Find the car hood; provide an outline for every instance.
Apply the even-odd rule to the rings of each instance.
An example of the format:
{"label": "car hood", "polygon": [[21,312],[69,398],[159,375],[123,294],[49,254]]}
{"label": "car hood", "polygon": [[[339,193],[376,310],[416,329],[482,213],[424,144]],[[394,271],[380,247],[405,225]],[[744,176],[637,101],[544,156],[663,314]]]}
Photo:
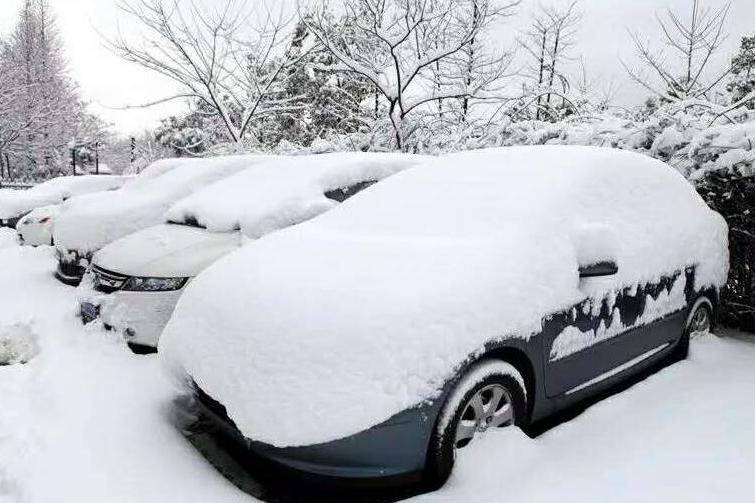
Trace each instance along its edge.
{"label": "car hood", "polygon": [[165,224],[148,228],[117,240],[103,248],[95,254],[93,261],[95,265],[111,271],[132,276],[161,277],[193,277],[219,258],[239,247],[242,239],[238,232],[217,233],[209,232],[203,229],[173,224]]}
{"label": "car hood", "polygon": [[[536,264],[525,255],[507,252],[507,239],[410,237],[372,238],[330,234],[311,236],[288,229],[247,246],[210,267],[188,287],[162,337],[160,351],[174,374],[191,376],[201,388],[227,407],[230,417],[247,437],[276,446],[308,445],[342,438],[379,424],[405,409],[437,396],[459,366],[489,341],[501,337],[528,337],[539,330],[542,314],[577,300],[577,267],[553,267],[549,264]],[[527,282],[540,280],[535,302],[520,303],[519,292]],[[577,263],[572,248],[552,246],[558,264]],[[573,298],[556,297],[554,285],[566,285],[574,294]],[[306,411],[307,421],[301,422],[301,411]]]}

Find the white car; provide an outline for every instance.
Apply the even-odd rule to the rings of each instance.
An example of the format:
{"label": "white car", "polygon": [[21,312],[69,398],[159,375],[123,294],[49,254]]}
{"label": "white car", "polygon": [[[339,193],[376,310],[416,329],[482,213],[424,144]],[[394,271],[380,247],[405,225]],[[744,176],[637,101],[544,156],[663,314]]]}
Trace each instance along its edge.
{"label": "white car", "polygon": [[261,237],[275,230],[302,222],[334,207],[347,198],[381,179],[426,160],[424,156],[396,154],[359,153],[341,153],[283,158],[255,166],[215,184],[177,203],[166,213],[166,224],[151,227],[124,237],[106,246],[93,256],[91,272],[81,284],[81,315],[85,322],[100,318],[105,325],[123,333],[130,346],[137,351],[150,351],[156,348],[160,335],[187,283],[212,263],[238,248],[247,241]]}
{"label": "white car", "polygon": [[50,205],[35,209],[19,220],[16,229],[23,244],[34,246],[53,245],[53,227],[55,218],[60,212],[60,205]]}
{"label": "white car", "polygon": [[131,180],[133,176],[89,175],[67,176],[54,178],[39,184],[27,190],[1,190],[0,195],[0,226],[15,227],[20,218],[37,208],[60,203],[74,196],[96,192],[107,191],[118,189]]}
{"label": "white car", "polygon": [[255,155],[239,155],[208,158],[168,159],[155,162],[139,175],[136,180],[121,190],[105,194],[92,194],[76,198],[64,205],[54,228],[54,240],[59,256],[58,269],[56,275],[62,282],[74,285],[79,283],[94,252],[114,241],[129,234],[161,223],[166,210],[175,202],[219,180],[272,158],[271,156]]}

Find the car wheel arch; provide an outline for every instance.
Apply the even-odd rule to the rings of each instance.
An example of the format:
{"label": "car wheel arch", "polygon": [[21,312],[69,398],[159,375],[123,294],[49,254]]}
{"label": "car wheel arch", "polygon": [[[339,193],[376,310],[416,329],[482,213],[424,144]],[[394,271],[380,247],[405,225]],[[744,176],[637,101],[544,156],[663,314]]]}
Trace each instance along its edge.
{"label": "car wheel arch", "polygon": [[532,360],[523,349],[510,345],[504,344],[488,348],[484,351],[476,354],[468,359],[458,371],[455,378],[451,382],[452,385],[448,387],[447,392],[451,390],[467,372],[473,365],[483,360],[488,360],[493,359],[503,361],[512,365],[520,374],[524,380],[525,388],[527,413],[526,417],[528,423],[531,419],[534,406],[538,396],[537,387],[538,382],[536,370]]}
{"label": "car wheel arch", "polygon": [[685,324],[685,329],[689,326],[692,318],[699,306],[706,305],[710,311],[711,323],[715,322],[717,310],[717,295],[713,292],[701,292],[690,305]]}

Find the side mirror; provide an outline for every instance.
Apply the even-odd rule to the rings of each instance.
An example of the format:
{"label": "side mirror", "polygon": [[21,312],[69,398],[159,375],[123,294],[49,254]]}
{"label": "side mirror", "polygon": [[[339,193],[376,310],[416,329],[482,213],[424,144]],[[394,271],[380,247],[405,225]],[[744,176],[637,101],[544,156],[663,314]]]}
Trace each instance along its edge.
{"label": "side mirror", "polygon": [[617,274],[618,270],[618,267],[616,263],[612,261],[603,261],[592,264],[579,267],[579,277],[582,278],[609,276]]}

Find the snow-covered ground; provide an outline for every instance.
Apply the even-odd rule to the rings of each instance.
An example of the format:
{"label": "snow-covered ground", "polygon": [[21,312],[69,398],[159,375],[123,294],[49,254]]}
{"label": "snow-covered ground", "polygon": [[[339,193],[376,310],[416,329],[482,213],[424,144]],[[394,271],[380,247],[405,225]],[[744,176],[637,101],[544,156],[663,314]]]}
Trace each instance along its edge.
{"label": "snow-covered ground", "polygon": [[[40,352],[27,363],[0,367],[0,503],[109,502],[254,502],[219,475],[176,430],[171,415],[172,388],[154,357],[133,356],[122,342],[97,329],[84,330],[76,316],[75,291],[58,283],[52,276],[55,264],[52,248],[18,248],[9,230],[0,230],[0,341],[11,332],[33,338]],[[491,432],[485,440],[464,450],[447,487],[415,499],[434,502],[497,501],[504,495],[513,501],[595,502],[648,501],[749,501],[755,491],[755,400],[755,339],[727,333],[723,338],[708,336],[693,342],[689,360],[669,367],[626,391],[591,407],[583,414],[531,440],[518,430]]]}

